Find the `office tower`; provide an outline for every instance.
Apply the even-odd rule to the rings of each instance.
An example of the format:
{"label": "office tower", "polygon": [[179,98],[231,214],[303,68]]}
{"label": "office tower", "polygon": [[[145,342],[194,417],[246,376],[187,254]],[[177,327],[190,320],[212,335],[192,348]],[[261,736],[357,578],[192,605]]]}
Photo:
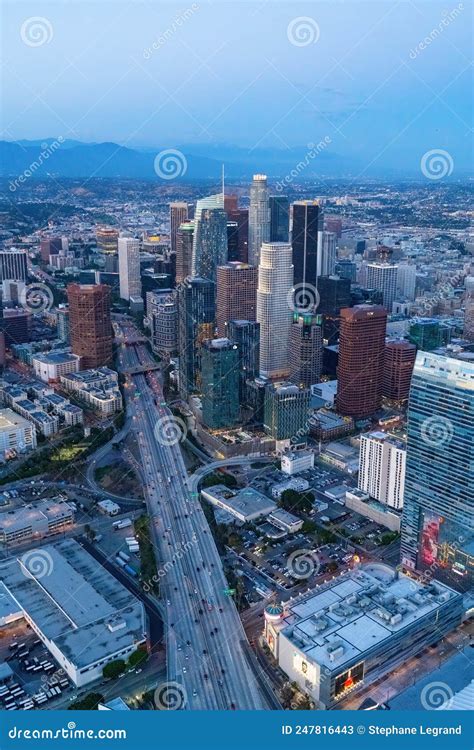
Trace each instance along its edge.
{"label": "office tower", "polygon": [[318,313],[323,315],[323,339],[330,345],[336,344],[339,338],[340,314],[340,309],[351,306],[351,283],[349,279],[332,275],[318,277],[318,282],[319,304],[317,310]]}
{"label": "office tower", "polygon": [[125,237],[120,237],[118,241],[119,265],[120,291],[120,297],[128,301],[132,297],[140,297],[142,292],[140,274],[140,243],[138,239]]}
{"label": "office tower", "polygon": [[145,314],[148,315],[148,302],[150,299],[150,295],[152,295],[156,292],[158,294],[164,290],[168,290],[172,288],[172,278],[170,274],[160,273],[155,273],[150,269],[146,269],[141,273],[142,295],[144,302],[145,310]]}
{"label": "office tower", "polygon": [[241,404],[248,403],[249,399],[247,381],[253,380],[258,377],[259,371],[260,324],[255,321],[242,320],[230,320],[227,326],[228,338],[238,346],[239,368],[239,400]]}
{"label": "office tower", "polygon": [[397,284],[398,266],[393,264],[385,263],[369,263],[367,269],[367,288],[375,288],[381,291],[383,296],[383,305],[390,314],[392,311],[392,305],[397,295]]}
{"label": "office tower", "polygon": [[98,226],[96,229],[96,237],[97,245],[101,254],[106,255],[116,256],[118,252],[118,248],[119,230],[110,227],[102,226]]}
{"label": "office tower", "polygon": [[360,305],[350,308],[341,310],[338,368],[338,386],[336,404],[339,413],[361,419],[371,416],[381,407],[387,313],[383,306]]}
{"label": "office tower", "polygon": [[[232,252],[230,244],[228,258],[230,260],[238,260],[244,263],[248,263],[248,221],[249,213],[248,209],[239,208],[226,211],[229,222],[235,222],[237,226],[236,230],[232,228],[232,239],[228,241],[232,244]],[[237,242],[237,257],[231,257],[230,252],[235,253],[235,241]],[[237,235],[237,240],[235,240],[235,234]],[[228,238],[229,236],[229,228],[228,230]]]}
{"label": "office tower", "polygon": [[474,291],[469,290],[466,295],[464,306],[465,310],[464,319],[463,334],[466,339],[471,342],[474,341]]}
{"label": "office tower", "polygon": [[472,427],[474,423],[474,364],[471,360],[443,356],[420,351],[417,355],[413,374],[408,406],[407,449],[407,461],[401,543],[401,561],[404,566],[450,582],[454,587],[469,591],[474,582],[474,557],[472,549],[474,534],[473,491],[474,483],[474,442],[472,438]]}
{"label": "office tower", "polygon": [[207,278],[215,282],[216,278],[216,267],[227,262],[227,216],[224,210],[223,194],[216,194],[197,201],[194,222],[194,229],[192,263],[191,273],[193,277]]}
{"label": "office tower", "polygon": [[186,278],[178,289],[178,346],[179,368],[179,391],[184,399],[200,385],[200,347],[204,340],[213,338],[215,318],[215,284],[210,280],[198,278]]}
{"label": "office tower", "polygon": [[66,307],[62,307],[57,309],[57,335],[60,340],[65,343],[69,345],[70,341],[70,326],[69,311]]}
{"label": "office tower", "polygon": [[312,385],[320,381],[322,369],[323,343],[322,315],[294,313],[290,330],[289,347],[289,353],[290,373],[289,380],[294,383],[308,388]]}
{"label": "office tower", "polygon": [[416,356],[416,346],[406,341],[390,341],[385,345],[384,362],[383,389],[383,396],[391,400],[398,402],[406,401],[408,398],[412,374]]}
{"label": "office tower", "polygon": [[383,295],[381,290],[374,288],[366,288],[359,285],[351,284],[350,291],[351,306],[366,304],[383,305]]}
{"label": "office tower", "polygon": [[326,216],[324,222],[324,227],[327,232],[335,233],[337,238],[341,238],[342,234],[342,219],[332,216]]}
{"label": "office tower", "polygon": [[397,276],[397,290],[399,295],[410,301],[414,301],[416,289],[416,265],[405,263],[401,263],[398,265]]}
{"label": "office tower", "polygon": [[330,276],[335,273],[336,259],[336,234],[332,232],[323,231],[321,237],[321,276]]}
{"label": "office tower", "polygon": [[243,263],[235,262],[230,262],[217,268],[216,318],[217,328],[217,334],[222,337],[227,336],[226,324],[233,319],[243,319],[255,322],[256,316],[256,299],[258,280],[258,269]]}
{"label": "office tower", "polygon": [[427,318],[420,318],[414,320],[410,325],[408,336],[410,342],[416,345],[417,348],[424,351],[430,351],[446,345],[451,341],[451,328],[450,326],[435,319]]}
{"label": "office tower", "polygon": [[24,249],[8,248],[0,250],[0,282],[7,280],[27,282],[27,255]]}
{"label": "office tower", "polygon": [[283,196],[269,196],[270,222],[270,242],[289,242],[289,231],[290,209],[288,197]]}
{"label": "office tower", "polygon": [[250,201],[248,221],[248,262],[254,266],[258,266],[259,262],[262,243],[270,241],[270,219],[269,194],[266,175],[260,174],[253,175],[253,180],[250,190]]}
{"label": "office tower", "polygon": [[3,316],[0,322],[0,329],[4,335],[6,347],[8,348],[15,344],[27,343],[31,341],[32,320],[33,317],[30,311],[14,308],[16,309],[3,309]]}
{"label": "office tower", "polygon": [[185,278],[191,276],[192,264],[193,242],[194,232],[194,221],[186,221],[179,226],[176,237],[176,283],[179,284],[183,282]]}
{"label": "office tower", "polygon": [[81,368],[86,369],[112,364],[112,344],[113,336],[110,311],[111,292],[109,286],[101,284],[95,285],[82,285],[74,283],[67,286],[67,293],[69,305],[70,337],[72,352],[81,357]]}
{"label": "office tower", "polygon": [[224,195],[224,209],[228,215],[233,212],[238,210],[238,195]]}
{"label": "office tower", "polygon": [[268,384],[265,392],[264,413],[264,430],[278,442],[283,441],[287,442],[293,439],[293,443],[304,443],[309,430],[310,389],[301,389],[291,383]]}
{"label": "office tower", "polygon": [[149,293],[153,296],[153,301],[149,315],[150,316],[151,330],[152,348],[154,352],[162,356],[169,357],[177,352],[178,344],[178,309],[177,298],[175,290],[162,290],[158,292]]}
{"label": "office tower", "polygon": [[209,429],[221,429],[234,427],[239,422],[239,355],[237,345],[226,338],[217,339],[204,341],[201,350],[202,402],[202,421]]}
{"label": "office tower", "polygon": [[335,269],[335,273],[342,278],[348,279],[352,282],[356,282],[357,272],[357,266],[355,262],[348,259],[340,259],[336,261]]}
{"label": "office tower", "polygon": [[62,248],[62,239],[59,237],[52,238],[46,238],[41,240],[40,245],[40,252],[42,263],[49,264],[50,256],[59,254]]}
{"label": "office tower", "polygon": [[323,226],[323,216],[322,209],[316,201],[298,201],[293,204],[292,244],[294,273],[294,286],[308,285],[311,290],[317,288],[317,279],[322,273],[320,245]]}
{"label": "office tower", "polygon": [[178,231],[183,223],[187,221],[189,217],[188,210],[188,204],[185,202],[174,202],[170,204],[170,247],[171,253],[177,253],[177,237]]}
{"label": "office tower", "polygon": [[401,510],[403,506],[406,459],[406,446],[404,442],[384,432],[371,432],[360,437],[358,488],[362,490],[381,503],[397,510]]}
{"label": "office tower", "polygon": [[239,261],[240,257],[239,240],[239,229],[237,221],[227,221],[227,257],[228,261]]}
{"label": "office tower", "polygon": [[258,272],[257,307],[257,320],[260,324],[260,375],[270,378],[278,378],[287,377],[289,373],[289,360],[288,355],[289,335],[291,323],[291,311],[288,299],[293,285],[293,278],[292,249],[290,243],[263,243],[261,248],[260,261]]}

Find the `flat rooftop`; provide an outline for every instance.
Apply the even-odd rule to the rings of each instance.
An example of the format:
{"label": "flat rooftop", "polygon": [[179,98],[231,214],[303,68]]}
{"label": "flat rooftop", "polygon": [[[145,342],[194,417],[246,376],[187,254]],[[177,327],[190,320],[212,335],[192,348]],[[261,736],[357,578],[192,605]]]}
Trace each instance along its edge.
{"label": "flat rooftop", "polygon": [[9,408],[0,410],[0,432],[9,432],[16,429],[20,429],[31,428],[31,422],[19,415]]}
{"label": "flat rooftop", "polygon": [[71,507],[65,502],[59,502],[52,500],[46,500],[33,505],[28,505],[4,512],[0,513],[0,532],[12,533],[16,529],[20,530],[37,523],[42,520],[49,521],[57,521],[71,516]]}
{"label": "flat rooftop", "polygon": [[274,502],[254,488],[248,487],[240,490],[236,490],[229,488],[224,485],[216,485],[202,490],[204,497],[210,500],[215,499],[227,507],[230,511],[243,516],[257,515],[266,515],[278,508]]}

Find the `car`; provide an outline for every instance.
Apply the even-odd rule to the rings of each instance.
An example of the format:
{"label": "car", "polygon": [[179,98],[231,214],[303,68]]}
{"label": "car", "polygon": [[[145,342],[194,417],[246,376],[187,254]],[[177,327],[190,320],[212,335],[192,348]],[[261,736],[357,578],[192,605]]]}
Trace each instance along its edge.
{"label": "car", "polygon": [[194,689],[193,692],[193,697],[197,697],[198,694],[196,689]]}
{"label": "car", "polygon": [[182,668],[183,673],[186,673],[187,671],[186,667],[184,665]]}

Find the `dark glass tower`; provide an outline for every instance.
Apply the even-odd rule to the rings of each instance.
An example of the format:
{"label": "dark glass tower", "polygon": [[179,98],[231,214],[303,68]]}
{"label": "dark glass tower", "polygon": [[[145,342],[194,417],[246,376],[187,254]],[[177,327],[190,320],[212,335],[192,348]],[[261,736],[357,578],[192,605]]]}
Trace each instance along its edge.
{"label": "dark glass tower", "polygon": [[208,340],[203,343],[201,353],[202,397],[202,416],[203,422],[209,429],[221,429],[234,427],[238,423],[239,417],[239,359],[238,346],[225,337],[220,339]]}
{"label": "dark glass tower", "polygon": [[293,219],[292,242],[294,273],[294,285],[306,284],[313,288],[317,288],[317,279],[321,272],[321,261],[319,249],[319,235],[323,230],[323,215],[322,210],[318,203],[302,201],[293,204]]}
{"label": "dark glass tower", "polygon": [[289,217],[290,211],[288,198],[285,196],[269,196],[270,218],[270,242],[289,242]]}
{"label": "dark glass tower", "polygon": [[185,280],[178,289],[178,345],[179,367],[179,387],[181,395],[185,398],[200,386],[200,352],[202,343],[207,339],[212,339],[214,332],[215,310],[215,285],[211,280],[199,278]]}

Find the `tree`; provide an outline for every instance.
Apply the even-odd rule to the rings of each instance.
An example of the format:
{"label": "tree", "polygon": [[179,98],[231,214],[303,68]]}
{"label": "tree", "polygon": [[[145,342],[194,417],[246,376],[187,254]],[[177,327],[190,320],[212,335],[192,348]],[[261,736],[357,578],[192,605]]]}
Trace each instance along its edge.
{"label": "tree", "polygon": [[283,491],[279,502],[279,506],[288,511],[299,511],[303,513],[307,513],[313,508],[314,497],[311,492],[300,492],[290,489]]}
{"label": "tree", "polygon": [[104,696],[99,693],[89,693],[82,698],[72,703],[68,706],[68,710],[97,710],[98,704],[104,702]]}
{"label": "tree", "polygon": [[148,656],[146,649],[140,648],[133,652],[130,656],[128,660],[128,665],[130,668],[135,667],[143,663],[147,660]]}
{"label": "tree", "polygon": [[117,659],[106,664],[103,669],[103,677],[107,679],[116,679],[125,671],[126,667],[126,663],[121,659]]}

